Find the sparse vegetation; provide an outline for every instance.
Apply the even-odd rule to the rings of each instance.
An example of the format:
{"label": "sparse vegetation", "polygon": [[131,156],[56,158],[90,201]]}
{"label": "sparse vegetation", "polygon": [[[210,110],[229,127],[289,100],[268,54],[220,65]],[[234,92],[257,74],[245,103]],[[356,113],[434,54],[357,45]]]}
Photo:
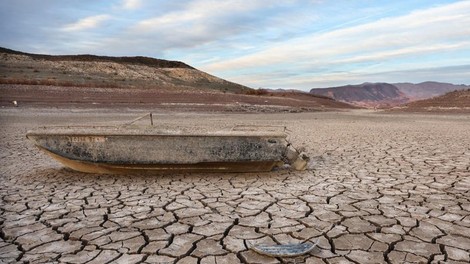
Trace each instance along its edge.
{"label": "sparse vegetation", "polygon": [[110,84],[104,83],[106,84],[88,83],[79,83],[67,81],[61,81],[54,79],[42,79],[36,80],[20,79],[4,78],[0,78],[0,84],[9,84],[32,85],[38,85],[53,86],[74,87],[107,88],[119,88],[119,86],[114,84]]}
{"label": "sparse vegetation", "polygon": [[269,95],[269,91],[265,89],[249,89],[251,90],[246,90],[245,93],[247,95],[256,95],[260,96],[265,95]]}

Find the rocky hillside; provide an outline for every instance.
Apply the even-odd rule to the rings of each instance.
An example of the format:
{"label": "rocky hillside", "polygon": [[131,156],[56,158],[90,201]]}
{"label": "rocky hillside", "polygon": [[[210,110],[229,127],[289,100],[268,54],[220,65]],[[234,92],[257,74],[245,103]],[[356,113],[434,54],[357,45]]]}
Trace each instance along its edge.
{"label": "rocky hillside", "polygon": [[337,100],[342,101],[362,106],[372,106],[395,105],[404,103],[408,101],[405,95],[395,86],[387,83],[365,83],[358,85],[349,85],[337,87],[313,89],[309,92],[316,95],[327,96]]}
{"label": "rocky hillside", "polygon": [[451,112],[470,112],[470,89],[465,90],[453,91],[446,94],[428,99],[411,102],[400,108],[398,110],[410,111],[415,112],[432,111],[445,112],[453,111]]}
{"label": "rocky hillside", "polygon": [[424,82],[419,84],[405,83],[398,83],[394,84],[382,83],[366,83],[358,85],[350,85],[337,87],[312,89],[310,92],[317,95],[328,96],[336,100],[342,101],[357,105],[368,107],[385,107],[401,105],[418,100],[426,99],[442,95],[449,92],[457,90],[468,89],[470,86],[462,85],[455,85],[447,83],[431,82]]}
{"label": "rocky hillside", "polygon": [[394,83],[393,85],[395,86],[411,100],[409,101],[420,100],[430,98],[446,94],[446,93],[458,90],[462,90],[469,89],[470,86],[466,85],[456,85],[448,83],[432,82],[423,82],[418,84],[408,83]]}
{"label": "rocky hillside", "polygon": [[214,90],[235,93],[244,93],[252,89],[247,87],[221,79],[196,69],[182,62],[157,59],[146,57],[112,57],[88,55],[71,55],[59,56],[31,54],[0,48],[0,83],[7,84],[18,84],[91,87],[114,88],[153,88],[174,90],[179,89],[193,89]]}

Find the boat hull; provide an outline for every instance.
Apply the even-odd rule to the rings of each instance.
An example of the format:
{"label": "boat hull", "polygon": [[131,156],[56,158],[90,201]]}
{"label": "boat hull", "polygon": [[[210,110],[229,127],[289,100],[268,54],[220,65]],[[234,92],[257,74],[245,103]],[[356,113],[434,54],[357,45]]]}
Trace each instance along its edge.
{"label": "boat hull", "polygon": [[56,128],[28,132],[27,137],[31,140],[41,149],[64,165],[74,170],[91,173],[118,173],[141,172],[247,172],[270,171],[275,167],[282,165],[287,146],[285,135],[281,133],[237,132],[194,134],[175,132],[151,132],[137,133],[131,130],[114,130],[107,128],[95,129],[95,131],[63,128]]}
{"label": "boat hull", "polygon": [[78,160],[74,160],[62,157],[40,147],[40,149],[66,167],[79,172],[103,174],[118,174],[141,173],[159,173],[163,174],[173,172],[175,173],[214,172],[265,172],[273,170],[273,168],[284,165],[282,161],[258,161],[236,162],[204,162],[193,164],[122,164],[100,163],[95,163]]}

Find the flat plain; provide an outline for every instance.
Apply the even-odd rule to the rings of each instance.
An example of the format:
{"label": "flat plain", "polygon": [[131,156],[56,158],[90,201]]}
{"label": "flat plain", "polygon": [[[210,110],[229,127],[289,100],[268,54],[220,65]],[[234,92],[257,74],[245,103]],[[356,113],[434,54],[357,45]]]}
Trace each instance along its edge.
{"label": "flat plain", "polygon": [[[307,170],[299,172],[284,168],[268,173],[147,175],[98,175],[79,173],[64,168],[34,147],[25,137],[27,130],[44,125],[85,124],[117,124],[131,120],[143,113],[126,109],[100,109],[4,108],[0,111],[0,262],[135,263],[466,263],[470,262],[470,115],[388,114],[366,110],[335,112],[248,114],[155,112],[156,123],[169,124],[228,126],[237,124],[276,125],[287,126],[294,145],[302,148],[311,158]],[[294,258],[273,258],[260,255],[249,249],[254,244],[286,244],[308,241],[319,242],[318,247],[306,255]]]}

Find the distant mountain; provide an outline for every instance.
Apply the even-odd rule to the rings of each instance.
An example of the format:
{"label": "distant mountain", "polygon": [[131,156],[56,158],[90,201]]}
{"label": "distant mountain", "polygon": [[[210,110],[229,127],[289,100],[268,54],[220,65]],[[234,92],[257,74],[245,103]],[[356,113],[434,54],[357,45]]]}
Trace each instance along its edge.
{"label": "distant mountain", "polygon": [[440,96],[435,97],[428,99],[411,102],[398,109],[398,110],[416,112],[430,111],[449,112],[449,111],[456,112],[470,112],[470,89],[465,90],[453,91]]}
{"label": "distant mountain", "polygon": [[336,100],[342,101],[357,105],[369,107],[380,107],[401,105],[410,102],[418,100],[426,99],[445,94],[451,91],[466,89],[470,88],[470,86],[464,85],[455,85],[447,83],[431,82],[424,82],[419,84],[405,83],[398,83],[394,84],[384,83],[365,83],[358,85],[349,85],[337,87],[312,89],[310,93],[318,95],[328,96]]}
{"label": "distant mountain", "polygon": [[404,103],[408,101],[407,97],[394,85],[386,83],[364,83],[359,85],[349,85],[337,87],[311,89],[310,93],[317,95],[327,96],[337,100],[346,102],[362,106],[372,106],[395,105]]}
{"label": "distant mountain", "polygon": [[227,81],[196,69],[182,62],[165,60],[139,56],[135,57],[117,57],[86,55],[60,55],[60,56],[25,53],[4,48],[0,48],[0,83],[9,84],[21,84],[90,87],[123,88],[153,88],[175,90],[179,89],[214,90],[235,93],[244,93],[252,89],[242,85]]}
{"label": "distant mountain", "polygon": [[412,101],[415,100],[420,100],[442,95],[452,91],[459,90],[469,89],[470,86],[466,85],[456,85],[448,83],[432,82],[424,82],[416,84],[408,83],[394,83],[394,85]]}

